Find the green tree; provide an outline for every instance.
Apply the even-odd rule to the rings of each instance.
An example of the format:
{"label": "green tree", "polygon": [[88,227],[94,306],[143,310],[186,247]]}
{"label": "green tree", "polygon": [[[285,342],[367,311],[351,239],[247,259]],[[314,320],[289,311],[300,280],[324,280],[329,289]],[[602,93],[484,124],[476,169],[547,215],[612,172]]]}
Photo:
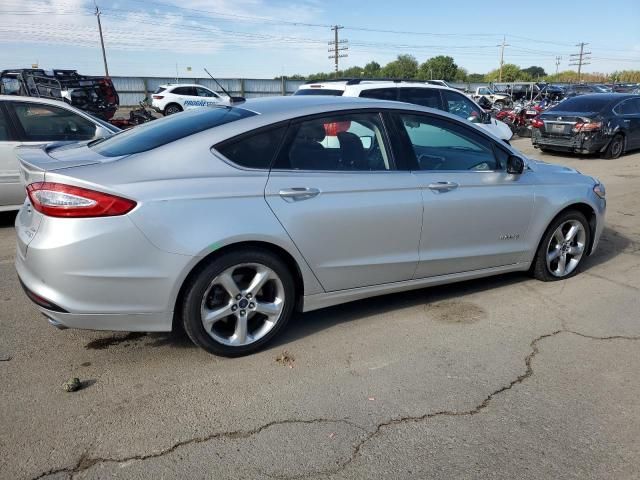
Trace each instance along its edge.
{"label": "green tree", "polygon": [[340,76],[350,78],[357,78],[365,76],[363,75],[364,69],[358,66],[354,66],[349,68],[342,71]]}
{"label": "green tree", "polygon": [[476,73],[472,73],[467,75],[466,80],[467,82],[472,83],[477,83],[484,82],[485,80],[486,75],[484,74]]}
{"label": "green tree", "polygon": [[458,68],[452,57],[440,55],[429,59],[419,66],[419,78],[424,79],[436,79],[449,81],[455,78]]}
{"label": "green tree", "polygon": [[[528,74],[522,72],[518,66],[514,64],[504,64],[502,70],[502,82],[527,81],[529,78]],[[485,81],[490,82],[495,82],[499,81],[500,74],[498,69],[491,71],[485,75]]]}
{"label": "green tree", "polygon": [[418,71],[418,61],[411,55],[404,54],[398,56],[396,60],[389,63],[383,67],[382,72],[381,72],[383,76],[391,78],[416,78]]}
{"label": "green tree", "polygon": [[468,75],[468,71],[464,68],[458,66],[457,71],[454,80],[458,82],[467,82]]}
{"label": "green tree", "polygon": [[373,78],[380,77],[381,75],[381,68],[380,64],[374,61],[371,61],[364,66],[363,72],[363,76],[369,78]]}
{"label": "green tree", "polygon": [[522,72],[527,73],[532,79],[536,79],[544,77],[547,75],[544,69],[544,68],[537,66],[531,66],[525,69],[522,69]]}

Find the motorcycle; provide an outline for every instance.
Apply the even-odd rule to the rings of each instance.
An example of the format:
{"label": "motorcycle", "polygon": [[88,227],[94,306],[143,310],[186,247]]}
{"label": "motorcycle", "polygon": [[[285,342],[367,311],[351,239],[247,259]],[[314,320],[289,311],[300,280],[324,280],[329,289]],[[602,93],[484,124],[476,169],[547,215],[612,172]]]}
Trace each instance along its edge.
{"label": "motorcycle", "polygon": [[148,107],[149,106],[146,97],[143,101],[139,102],[139,108],[133,109],[129,112],[129,118],[125,119],[121,118],[117,119],[112,119],[110,123],[120,128],[124,129],[133,127],[156,119],[152,112]]}

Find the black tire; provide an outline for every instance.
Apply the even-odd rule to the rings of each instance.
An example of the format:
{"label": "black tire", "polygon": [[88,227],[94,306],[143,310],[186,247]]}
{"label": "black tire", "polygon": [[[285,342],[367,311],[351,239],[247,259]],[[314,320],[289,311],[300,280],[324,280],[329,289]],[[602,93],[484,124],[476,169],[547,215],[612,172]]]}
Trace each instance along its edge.
{"label": "black tire", "polygon": [[616,134],[612,139],[606,149],[602,157],[606,159],[616,159],[620,157],[624,151],[625,143],[625,137],[621,134]]}
{"label": "black tire", "polygon": [[[589,225],[584,215],[580,212],[576,210],[567,210],[555,218],[548,227],[540,243],[531,268],[532,275],[537,279],[544,282],[563,280],[571,277],[577,274],[587,253],[591,240],[591,233]],[[582,254],[573,270],[567,274],[562,276],[554,275],[550,270],[547,264],[547,252],[549,251],[552,238],[559,227],[570,221],[575,221],[580,222],[584,231],[584,248]]]}
{"label": "black tire", "polygon": [[172,104],[167,105],[164,110],[164,115],[167,116],[183,111],[182,107],[178,104],[174,103],[170,103]]}
{"label": "black tire", "polygon": [[[182,308],[182,321],[185,331],[194,344],[213,354],[230,357],[241,356],[256,352],[271,340],[287,323],[292,315],[296,301],[295,296],[296,292],[293,276],[284,262],[270,251],[259,249],[254,249],[246,251],[232,251],[216,258],[201,268],[190,278],[185,286]],[[237,346],[227,345],[217,340],[205,330],[200,312],[207,293],[207,301],[213,297],[212,291],[208,291],[214,279],[224,272],[236,266],[241,269],[247,264],[258,264],[266,267],[276,274],[280,281],[284,296],[284,300],[281,312],[275,323],[267,333],[257,340],[245,345]],[[220,322],[212,324],[212,329],[221,322],[226,329],[228,323],[237,322],[237,314],[231,314]],[[253,313],[253,317],[247,313],[247,325],[255,319],[259,317],[259,313]],[[254,301],[259,304],[257,293]],[[246,331],[251,331],[249,325]]]}
{"label": "black tire", "polygon": [[538,147],[539,150],[544,153],[549,153],[551,150],[545,147]]}

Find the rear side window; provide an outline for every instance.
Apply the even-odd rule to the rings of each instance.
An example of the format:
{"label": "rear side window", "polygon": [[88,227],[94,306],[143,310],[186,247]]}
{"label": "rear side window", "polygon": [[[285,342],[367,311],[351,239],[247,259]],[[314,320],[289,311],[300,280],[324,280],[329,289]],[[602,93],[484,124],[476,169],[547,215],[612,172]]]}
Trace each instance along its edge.
{"label": "rear side window", "polygon": [[446,109],[451,113],[462,118],[467,119],[470,117],[481,117],[481,112],[477,105],[465,96],[455,92],[443,89],[442,94],[444,98]]}
{"label": "rear side window", "polygon": [[255,113],[241,108],[225,107],[213,108],[194,109],[141,125],[129,130],[124,131],[109,138],[91,143],[90,147],[99,154],[110,157],[133,154],[153,149],[211,128],[256,115]]}
{"label": "rear side window", "polygon": [[361,91],[359,96],[362,98],[366,98],[382,100],[388,100],[393,101],[397,100],[397,87],[387,88],[369,89]]}
{"label": "rear side window", "polygon": [[177,95],[196,96],[196,91],[194,87],[176,87],[170,92]]}
{"label": "rear side window", "polygon": [[76,141],[92,139],[96,133],[97,126],[87,119],[69,110],[49,105],[26,102],[12,103],[13,109],[17,117],[26,141],[63,141],[67,140]]}
{"label": "rear side window", "polygon": [[399,88],[399,99],[400,101],[432,108],[442,110],[442,107],[439,89],[427,88]]}
{"label": "rear side window", "polygon": [[286,131],[286,124],[278,127],[249,133],[221,143],[213,147],[219,152],[234,163],[242,167],[254,169],[269,169],[281,143]]}
{"label": "rear side window", "polygon": [[300,89],[295,92],[294,95],[318,95],[339,96],[343,96],[344,91],[340,90],[328,89]]}

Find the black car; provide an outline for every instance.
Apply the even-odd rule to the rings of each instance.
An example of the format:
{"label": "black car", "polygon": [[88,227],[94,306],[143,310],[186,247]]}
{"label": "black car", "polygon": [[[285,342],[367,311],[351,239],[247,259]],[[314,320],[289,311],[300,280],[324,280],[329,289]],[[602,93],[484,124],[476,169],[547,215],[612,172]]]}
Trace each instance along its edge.
{"label": "black car", "polygon": [[640,95],[612,93],[599,93],[601,94],[582,95],[566,99],[542,114],[532,122],[533,129],[532,142],[535,147],[543,151],[554,150],[586,154],[599,153],[605,158],[617,158],[623,153],[640,147]]}
{"label": "black car", "polygon": [[575,84],[565,86],[565,97],[572,97],[580,95],[590,94],[597,93],[611,93],[611,90],[609,88],[602,85]]}

